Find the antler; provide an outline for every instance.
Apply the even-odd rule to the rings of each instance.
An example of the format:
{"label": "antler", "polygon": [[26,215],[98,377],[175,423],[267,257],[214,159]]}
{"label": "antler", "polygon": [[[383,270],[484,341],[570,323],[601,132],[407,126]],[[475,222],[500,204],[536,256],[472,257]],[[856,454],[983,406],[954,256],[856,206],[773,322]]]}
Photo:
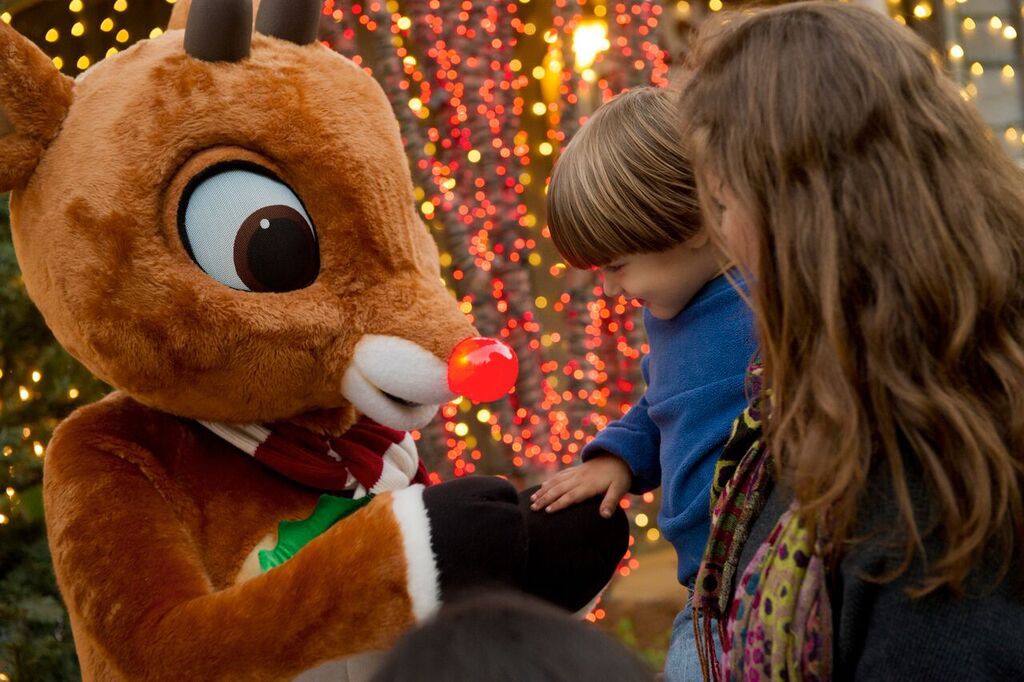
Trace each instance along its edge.
{"label": "antler", "polygon": [[252,22],[253,10],[252,0],[194,0],[189,11],[184,42],[186,52],[193,57],[205,61],[239,61],[249,56],[252,31]]}
{"label": "antler", "polygon": [[260,5],[256,21],[256,30],[262,34],[275,37],[301,45],[311,44],[316,40],[321,0],[264,0]]}

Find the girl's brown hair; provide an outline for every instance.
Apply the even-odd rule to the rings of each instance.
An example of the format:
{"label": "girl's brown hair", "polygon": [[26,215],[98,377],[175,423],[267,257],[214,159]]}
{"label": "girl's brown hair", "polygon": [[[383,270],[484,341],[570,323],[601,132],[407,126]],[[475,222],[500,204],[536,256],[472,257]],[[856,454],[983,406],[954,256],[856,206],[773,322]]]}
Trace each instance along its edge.
{"label": "girl's brown hair", "polygon": [[[944,543],[915,594],[946,586],[958,590],[992,544],[1002,550],[1003,570],[1022,546],[1021,458],[1024,453],[1024,175],[997,145],[983,122],[932,60],[924,41],[878,12],[848,5],[808,2],[731,16],[706,32],[695,47],[692,77],[683,96],[686,134],[701,181],[711,169],[753,217],[758,258],[753,299],[774,406],[767,438],[806,515],[826,513],[833,543],[855,542],[858,507],[872,504],[867,487],[870,472],[888,472],[907,535],[902,573],[930,530],[936,530]],[[937,526],[932,529],[912,502],[907,480],[922,471]]]}
{"label": "girl's brown hair", "polygon": [[701,214],[692,169],[678,142],[677,97],[668,90],[647,87],[632,90],[618,96],[600,108],[574,137],[555,166],[548,191],[547,202],[549,228],[556,247],[570,265],[582,268],[605,265],[624,255],[666,250],[695,235],[701,228]]}

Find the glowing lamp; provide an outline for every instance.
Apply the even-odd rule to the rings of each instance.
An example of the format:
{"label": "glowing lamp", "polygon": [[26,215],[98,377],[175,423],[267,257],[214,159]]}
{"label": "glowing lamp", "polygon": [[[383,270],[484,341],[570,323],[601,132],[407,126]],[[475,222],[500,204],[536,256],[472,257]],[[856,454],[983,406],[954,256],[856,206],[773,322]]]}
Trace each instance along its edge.
{"label": "glowing lamp", "polygon": [[588,69],[595,63],[597,56],[610,48],[607,23],[601,20],[594,20],[581,22],[574,32],[572,48],[575,56],[575,65],[577,69],[582,70]]}
{"label": "glowing lamp", "polygon": [[475,402],[485,402],[499,399],[508,393],[514,385],[518,374],[518,360],[514,351],[507,345],[497,340],[483,337],[470,337],[457,344],[448,361],[448,383],[452,391],[467,397]]}

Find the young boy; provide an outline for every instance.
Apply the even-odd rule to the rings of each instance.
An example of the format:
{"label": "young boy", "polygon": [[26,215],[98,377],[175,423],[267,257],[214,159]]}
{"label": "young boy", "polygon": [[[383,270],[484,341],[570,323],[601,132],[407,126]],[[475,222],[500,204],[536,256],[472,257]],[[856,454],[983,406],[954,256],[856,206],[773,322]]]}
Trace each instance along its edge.
{"label": "young boy", "polygon": [[[703,227],[693,173],[679,145],[678,110],[675,98],[666,90],[643,88],[624,93],[601,108],[571,141],[555,168],[548,192],[548,221],[555,245],[568,263],[578,268],[600,267],[608,295],[620,294],[642,302],[650,351],[641,364],[648,391],[626,415],[600,432],[582,453],[583,464],[560,472],[545,483],[533,497],[533,508],[552,512],[602,494],[601,514],[609,516],[626,492],[638,494],[663,486],[659,528],[678,554],[678,580],[691,588],[709,533],[709,492],[715,465],[736,417],[745,408],[744,372],[756,349],[751,312],[723,272],[725,260]],[[688,604],[676,619],[666,665],[667,682],[702,678]]]}

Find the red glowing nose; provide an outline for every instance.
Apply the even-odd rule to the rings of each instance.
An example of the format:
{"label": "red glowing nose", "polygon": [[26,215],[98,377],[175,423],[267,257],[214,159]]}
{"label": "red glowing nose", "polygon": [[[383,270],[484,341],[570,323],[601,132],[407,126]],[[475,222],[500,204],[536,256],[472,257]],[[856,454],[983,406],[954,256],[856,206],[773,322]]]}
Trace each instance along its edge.
{"label": "red glowing nose", "polygon": [[518,372],[518,360],[514,351],[507,345],[497,340],[483,337],[473,337],[462,340],[454,349],[448,362],[448,382],[451,390],[476,402],[483,402],[497,400],[507,394],[515,384]]}

